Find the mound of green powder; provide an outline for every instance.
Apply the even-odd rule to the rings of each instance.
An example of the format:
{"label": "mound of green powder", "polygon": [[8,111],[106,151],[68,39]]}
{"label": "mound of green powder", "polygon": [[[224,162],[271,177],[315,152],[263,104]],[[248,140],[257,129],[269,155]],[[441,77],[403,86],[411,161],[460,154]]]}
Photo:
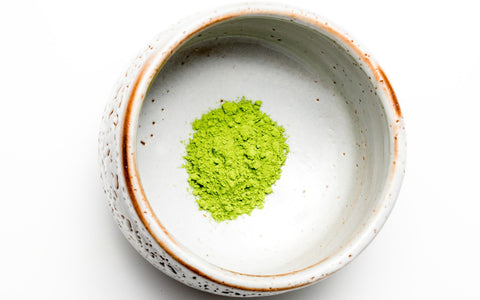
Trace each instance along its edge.
{"label": "mound of green powder", "polygon": [[208,211],[216,222],[235,219],[242,214],[249,214],[256,208],[263,208],[264,201],[267,194],[272,193],[272,185],[280,178],[282,165],[284,165],[289,148],[286,142],[285,129],[260,110],[261,101],[253,102],[242,97],[238,102],[224,102],[220,108],[212,110],[193,122],[192,127],[195,132],[186,147],[185,167],[189,176],[188,180],[200,209]]}

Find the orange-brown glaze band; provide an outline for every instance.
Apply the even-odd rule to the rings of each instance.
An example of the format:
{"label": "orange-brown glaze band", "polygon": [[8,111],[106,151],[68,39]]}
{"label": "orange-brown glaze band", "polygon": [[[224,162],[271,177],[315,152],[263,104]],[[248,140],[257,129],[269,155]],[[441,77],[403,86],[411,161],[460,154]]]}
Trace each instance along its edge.
{"label": "orange-brown glaze band", "polygon": [[377,69],[384,81],[386,89],[387,89],[390,96],[390,98],[392,101],[392,105],[398,117],[402,117],[402,114],[400,106],[398,100],[394,91],[387,76],[385,74],[383,70],[378,66],[377,65]]}

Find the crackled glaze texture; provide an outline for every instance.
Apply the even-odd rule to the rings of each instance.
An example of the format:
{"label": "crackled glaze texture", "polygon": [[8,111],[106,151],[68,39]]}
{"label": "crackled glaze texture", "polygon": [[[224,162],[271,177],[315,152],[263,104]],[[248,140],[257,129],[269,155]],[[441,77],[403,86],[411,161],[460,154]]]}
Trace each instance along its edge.
{"label": "crackled glaze texture", "polygon": [[[385,74],[356,41],[316,15],[281,5],[257,4],[228,7],[184,20],[158,36],[144,48],[121,77],[103,114],[99,142],[101,176],[110,209],[119,227],[132,246],[153,265],[169,276],[191,287],[221,295],[244,297],[270,295],[292,290],[323,280],[350,262],[371,242],[383,225],[393,207],[400,188],[405,166],[405,129],[399,105]],[[176,201],[174,205],[167,201],[182,198],[181,171],[173,171],[181,154],[178,141],[188,136],[185,124],[215,104],[216,98],[239,96],[247,88],[250,96],[264,99],[265,108],[290,130],[294,152],[287,163],[284,177],[270,203],[285,203],[284,208],[276,204],[237,222],[220,225],[208,222],[194,208],[184,217],[179,215],[191,201]],[[308,206],[292,212],[294,216],[281,231],[283,241],[279,242],[275,230],[266,231],[252,239],[241,240],[254,229],[284,221],[279,214],[289,212],[287,200],[296,197]],[[212,90],[204,89],[209,83],[196,73],[221,82],[226,75],[234,78]],[[263,77],[251,75],[274,70],[270,79],[281,83],[274,92]],[[239,249],[234,243],[244,244],[249,242],[265,249],[270,247],[277,253],[256,251],[255,246]],[[298,224],[310,219],[311,234]],[[290,83],[302,90],[288,97]],[[167,192],[166,198],[157,196],[175,185],[177,193]],[[168,154],[154,164],[159,149]],[[305,216],[312,207],[319,211],[318,215]],[[316,132],[316,142],[310,141],[309,132]],[[292,248],[290,236],[295,236],[298,245]],[[323,158],[309,161],[317,152]],[[213,99],[211,103],[205,102],[202,97]],[[301,115],[302,119],[297,123],[295,115]],[[239,88],[235,82],[243,82],[243,87]],[[185,100],[196,96],[197,101]]]}

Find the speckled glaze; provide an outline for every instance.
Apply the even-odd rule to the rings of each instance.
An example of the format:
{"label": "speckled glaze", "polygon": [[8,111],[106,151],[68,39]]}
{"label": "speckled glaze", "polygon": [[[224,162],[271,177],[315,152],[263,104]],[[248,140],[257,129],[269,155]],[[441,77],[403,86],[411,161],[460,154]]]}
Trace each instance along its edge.
{"label": "speckled glaze", "polygon": [[[322,280],[339,270],[357,256],[374,238],[388,217],[398,195],[405,168],[405,128],[400,108],[393,90],[385,74],[358,42],[321,17],[308,12],[281,5],[257,4],[232,6],[190,17],[162,33],[143,49],[120,79],[111,100],[106,107],[99,137],[99,152],[102,178],[110,209],[120,229],[135,249],[153,265],[169,276],[191,287],[220,295],[243,297],[271,295],[300,288]],[[243,59],[252,53],[259,55],[256,47],[266,44],[279,53],[278,57],[268,51],[251,67],[257,74],[273,67],[289,71],[272,73],[272,80],[298,85],[301,99],[292,104],[285,100],[279,100],[288,90],[282,84],[274,98],[269,99],[269,91],[247,81],[242,89],[264,100],[267,113],[277,118],[291,134],[291,143],[309,141],[308,136],[301,133],[306,124],[327,127],[312,144],[313,154],[326,150],[321,160],[312,159],[311,163],[319,163],[317,170],[327,163],[334,176],[321,175],[309,184],[308,176],[299,180],[307,171],[287,162],[283,177],[298,173],[297,180],[292,179],[289,184],[280,182],[274,195],[303,198],[308,205],[320,204],[317,224],[312,214],[312,234],[318,234],[316,243],[300,226],[300,219],[308,219],[309,206],[298,212],[282,230],[282,243],[278,243],[278,257],[265,251],[243,257],[236,252],[234,240],[220,243],[232,236],[228,226],[237,228],[241,239],[265,220],[275,225],[276,220],[260,215],[275,211],[288,214],[288,204],[282,209],[276,204],[248,217],[222,225],[200,220],[202,212],[190,211],[188,215],[178,217],[175,213],[188,210],[181,200],[171,207],[154,197],[166,188],[155,183],[149,176],[177,178],[176,171],[157,173],[155,157],[166,136],[176,137],[178,126],[163,120],[167,113],[185,124],[193,120],[188,110],[199,115],[216,103],[192,102],[179,103],[183,97],[177,90],[188,91],[189,85],[205,86],[202,78],[190,77],[192,72],[182,73],[178,66],[190,63],[182,59],[183,55],[207,74],[214,71],[229,72],[229,64],[247,66]],[[205,52],[202,43],[220,38],[253,37],[264,44],[210,44]],[[262,239],[246,237],[253,244],[269,243],[268,234],[275,241],[274,228],[266,230]],[[294,146],[291,161],[308,159],[312,154]],[[218,91],[238,95],[236,84],[226,82]],[[313,71],[307,76],[300,72],[289,79],[303,64]],[[297,123],[288,113],[301,114],[303,123]],[[297,236],[295,249],[287,248],[293,235]],[[239,68],[231,74],[248,74],[249,68]],[[197,98],[208,97],[211,92],[198,90]],[[189,50],[207,59],[189,58]],[[204,242],[213,241],[214,246],[204,246],[202,238],[208,235]],[[218,67],[209,69],[208,64],[215,59]],[[176,158],[165,156],[162,166]],[[170,76],[181,79],[180,83],[169,82]],[[232,258],[221,253],[233,252]],[[179,131],[179,136],[186,135],[187,131]],[[161,151],[177,151],[169,148]],[[177,190],[186,190],[181,185]]]}

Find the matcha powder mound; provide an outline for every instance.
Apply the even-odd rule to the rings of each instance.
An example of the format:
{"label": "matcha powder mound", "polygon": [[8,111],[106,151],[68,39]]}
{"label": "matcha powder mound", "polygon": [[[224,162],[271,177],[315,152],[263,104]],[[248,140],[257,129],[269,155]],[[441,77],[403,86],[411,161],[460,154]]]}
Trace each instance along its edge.
{"label": "matcha powder mound", "polygon": [[284,165],[289,148],[286,142],[285,129],[260,110],[261,101],[253,102],[242,97],[238,102],[224,102],[220,108],[212,110],[193,122],[192,127],[195,132],[186,147],[185,167],[189,176],[188,180],[200,209],[208,211],[216,222],[235,219],[242,214],[249,214],[256,208],[263,208],[264,201],[267,194],[272,193],[272,185],[280,178],[282,165]]}

